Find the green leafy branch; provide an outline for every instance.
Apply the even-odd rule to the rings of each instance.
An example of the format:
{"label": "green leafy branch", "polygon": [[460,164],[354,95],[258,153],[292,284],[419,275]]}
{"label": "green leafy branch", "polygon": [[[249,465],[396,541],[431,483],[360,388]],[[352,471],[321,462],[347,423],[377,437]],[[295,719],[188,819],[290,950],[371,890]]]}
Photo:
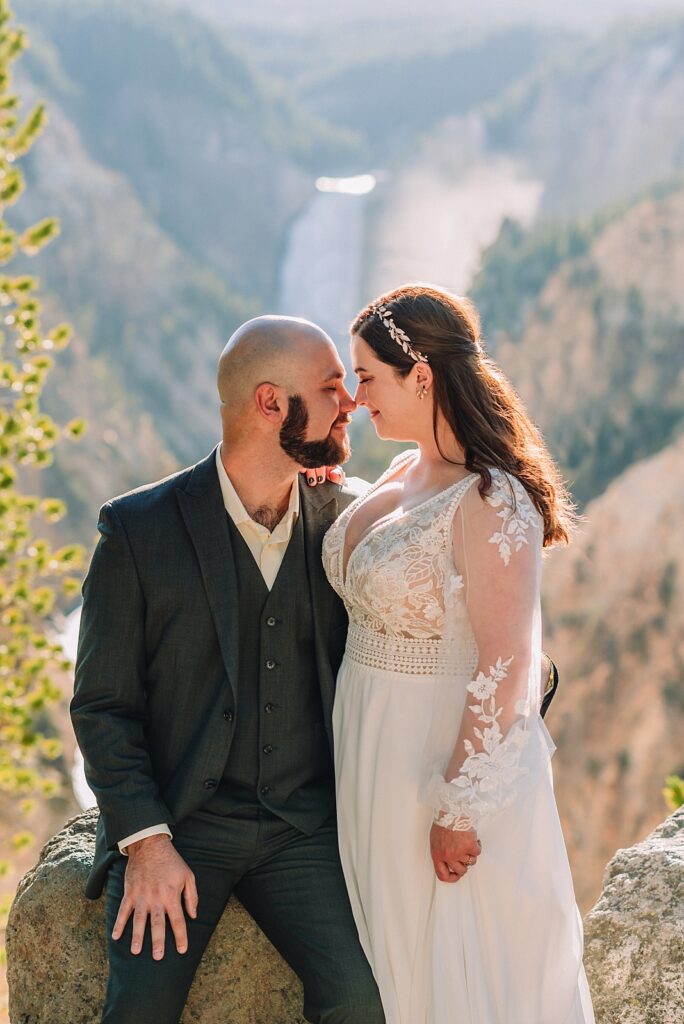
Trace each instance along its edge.
{"label": "green leafy branch", "polygon": [[[48,767],[61,753],[59,741],[45,735],[40,726],[46,709],[62,697],[55,679],[71,665],[46,624],[58,598],[58,590],[69,598],[77,592],[80,582],[73,574],[82,565],[83,551],[73,544],[55,548],[39,531],[62,518],[67,510],[62,500],[24,493],[23,482],[30,471],[50,465],[54,447],[64,437],[75,439],[83,434],[84,421],[75,420],[61,428],[42,410],[39,399],[56,354],[70,342],[71,329],[63,323],[44,331],[41,321],[42,306],[36,278],[24,273],[12,275],[6,268],[18,255],[34,256],[59,234],[59,224],[53,217],[44,219],[19,233],[6,220],[7,211],[21,198],[26,184],[18,160],[29,152],[46,123],[46,107],[40,102],[20,121],[20,97],[11,89],[11,66],[27,45],[26,33],[12,25],[13,14],[6,0],[0,0],[0,607],[0,792],[18,798],[21,811],[27,814],[36,806],[36,797],[51,797],[59,791],[58,777]],[[18,851],[31,842],[31,833],[24,829],[8,839],[10,850]],[[10,870],[10,860],[0,861],[0,875]]]}

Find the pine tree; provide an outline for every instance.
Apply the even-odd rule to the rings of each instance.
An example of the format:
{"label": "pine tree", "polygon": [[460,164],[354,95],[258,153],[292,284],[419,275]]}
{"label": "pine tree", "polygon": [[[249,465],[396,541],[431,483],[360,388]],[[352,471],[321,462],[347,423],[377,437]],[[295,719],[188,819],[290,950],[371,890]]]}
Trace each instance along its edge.
{"label": "pine tree", "polygon": [[[34,255],[58,235],[59,227],[55,218],[47,218],[21,232],[15,231],[4,216],[21,197],[26,183],[18,162],[32,147],[46,123],[46,108],[41,102],[22,118],[20,98],[12,88],[10,68],[28,44],[24,31],[16,26],[7,0],[0,0],[0,302],[2,321],[0,325],[0,791],[17,799],[26,814],[35,806],[36,798],[54,796],[60,788],[57,773],[50,770],[50,761],[60,755],[60,743],[44,734],[45,709],[62,696],[53,679],[70,667],[60,646],[52,637],[46,620],[61,592],[72,596],[80,584],[69,574],[81,564],[83,552],[75,544],[55,549],[39,532],[63,517],[66,511],[63,501],[23,493],[27,475],[50,464],[54,447],[63,435],[77,439],[83,432],[84,422],[75,419],[61,430],[41,408],[41,393],[55,354],[69,343],[71,332],[67,324],[59,324],[46,331],[42,328],[38,281],[25,273],[9,274],[6,269],[17,257]],[[28,829],[1,839],[0,875],[11,872],[11,855],[33,841]]]}

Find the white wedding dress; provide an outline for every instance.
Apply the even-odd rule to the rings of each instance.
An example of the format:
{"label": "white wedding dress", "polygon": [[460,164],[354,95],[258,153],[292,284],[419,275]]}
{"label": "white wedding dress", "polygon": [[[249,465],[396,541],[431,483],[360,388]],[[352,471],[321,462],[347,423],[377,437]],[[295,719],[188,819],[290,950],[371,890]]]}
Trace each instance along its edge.
{"label": "white wedding dress", "polygon": [[[324,537],[323,558],[329,581],[345,602],[351,620],[346,649],[338,678],[333,720],[341,860],[360,937],[379,987],[388,1024],[592,1024],[594,1018],[582,960],[582,929],[552,787],[552,743],[539,715],[541,642],[539,592],[542,538],[540,517],[520,482],[494,469],[487,499],[479,496],[479,475],[469,476],[410,510],[399,509],[368,529],[351,552],[344,543],[348,525],[357,510],[385,481],[400,479],[417,454],[412,450],[398,457],[373,487],[346,509]],[[451,829],[475,828],[483,846],[477,863],[456,884],[437,881],[430,856],[429,835],[435,813]]]}

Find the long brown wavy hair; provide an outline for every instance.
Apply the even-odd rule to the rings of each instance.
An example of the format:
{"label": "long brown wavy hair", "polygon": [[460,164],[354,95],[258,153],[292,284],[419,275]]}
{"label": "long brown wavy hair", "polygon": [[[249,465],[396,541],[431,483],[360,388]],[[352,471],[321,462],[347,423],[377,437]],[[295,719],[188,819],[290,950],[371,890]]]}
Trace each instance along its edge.
{"label": "long brown wavy hair", "polygon": [[576,521],[575,508],[559,472],[539,431],[531,420],[510,381],[485,351],[482,341],[479,314],[470,301],[434,287],[421,285],[405,285],[378,297],[359,313],[351,325],[351,333],[359,335],[381,361],[392,366],[403,379],[416,363],[391,336],[387,327],[375,312],[379,305],[385,306],[397,327],[407,335],[413,348],[426,356],[434,375],[433,428],[439,451],[446,458],[440,446],[437,429],[440,411],[464,451],[466,469],[480,475],[479,491],[483,497],[491,487],[491,466],[516,476],[526,489],[544,521],[544,546],[568,542]]}

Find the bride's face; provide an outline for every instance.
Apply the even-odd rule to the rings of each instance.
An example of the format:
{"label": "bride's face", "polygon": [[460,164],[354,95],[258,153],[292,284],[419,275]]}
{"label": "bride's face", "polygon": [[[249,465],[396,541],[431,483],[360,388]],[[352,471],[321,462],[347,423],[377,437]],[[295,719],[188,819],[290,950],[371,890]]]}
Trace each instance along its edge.
{"label": "bride's face", "polygon": [[415,368],[403,379],[397,374],[395,368],[381,361],[366,342],[358,335],[351,335],[351,348],[352,366],[359,381],[354,398],[356,404],[367,408],[377,434],[380,438],[407,442],[416,438],[416,419],[423,411],[416,397]]}

